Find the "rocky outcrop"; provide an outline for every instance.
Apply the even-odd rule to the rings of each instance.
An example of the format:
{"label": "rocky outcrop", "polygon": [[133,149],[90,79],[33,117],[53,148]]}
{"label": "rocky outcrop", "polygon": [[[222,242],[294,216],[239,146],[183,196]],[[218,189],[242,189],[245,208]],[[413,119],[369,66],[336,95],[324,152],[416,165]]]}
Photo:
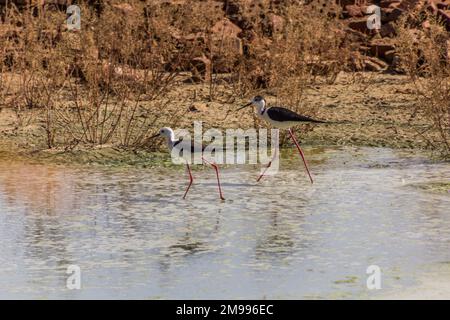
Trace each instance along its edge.
{"label": "rocky outcrop", "polygon": [[[344,0],[339,2],[343,11],[343,18],[353,32],[359,34],[359,51],[362,55],[354,58],[355,63],[354,68],[359,69],[379,71],[384,69],[395,70],[397,66],[398,60],[392,39],[396,34],[395,23],[404,15],[406,15],[415,10],[432,13],[435,17],[439,18],[450,32],[450,1],[434,0],[383,0],[379,1],[369,0]],[[373,13],[368,13],[368,8],[372,5],[376,5],[380,7],[381,19],[381,28],[370,30],[367,26],[367,19]],[[429,25],[427,21],[417,21],[416,24],[426,28]]]}
{"label": "rocky outcrop", "polygon": [[[219,12],[217,20],[213,20],[207,28],[188,33],[180,27],[170,26],[166,28],[172,39],[177,43],[176,47],[196,47],[191,52],[185,64],[181,68],[192,71],[196,80],[206,80],[215,72],[226,72],[240,57],[256,51],[269,54],[272,42],[283,38],[286,21],[283,11],[287,4],[316,5],[324,15],[333,13],[345,23],[346,27],[343,31],[352,42],[351,69],[377,71],[395,68],[398,61],[395,46],[392,40],[396,33],[395,24],[403,16],[414,10],[423,10],[439,18],[450,32],[450,1],[444,0],[312,0],[305,1],[291,0],[217,0],[208,2],[214,12]],[[20,7],[31,3],[35,6],[57,5],[66,6],[71,4],[72,0],[0,0],[0,6],[10,2]],[[120,14],[129,17],[142,13],[128,3],[115,3],[110,5]],[[381,24],[380,28],[368,28],[368,18],[375,13],[367,11],[373,5],[379,6],[381,15],[380,20]],[[188,5],[188,0],[161,0],[157,5],[173,7],[175,12],[182,6]],[[12,37],[17,30],[0,26],[0,37]],[[417,21],[418,27],[427,29],[427,21]],[[172,67],[170,61],[164,61],[168,69]],[[109,1],[96,1],[104,5]],[[259,76],[260,69],[253,72]],[[264,53],[258,58],[263,59]],[[448,57],[450,51],[446,48]]]}

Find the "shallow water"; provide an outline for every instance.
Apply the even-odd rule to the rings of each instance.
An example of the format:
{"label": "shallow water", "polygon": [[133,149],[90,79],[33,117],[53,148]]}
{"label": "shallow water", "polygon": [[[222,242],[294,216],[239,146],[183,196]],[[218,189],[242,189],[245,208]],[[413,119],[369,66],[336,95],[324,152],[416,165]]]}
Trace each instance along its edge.
{"label": "shallow water", "polygon": [[[259,185],[255,182],[258,172],[257,166],[229,166],[221,170],[225,201],[218,201],[213,170],[194,170],[195,183],[185,202],[181,199],[187,180],[183,170],[163,169],[46,166],[11,162],[0,162],[0,298],[265,298],[363,298],[382,297],[392,291],[416,285],[416,279],[429,265],[450,262],[450,193],[432,192],[414,186],[429,182],[450,181],[450,164],[432,163],[420,154],[379,148],[310,148],[306,151],[315,180],[314,186],[310,184],[295,153],[289,151],[284,156],[279,174],[265,178]],[[67,268],[71,263],[81,267],[81,290],[66,289]],[[368,290],[366,284],[368,265],[377,265],[382,269],[380,290]]]}

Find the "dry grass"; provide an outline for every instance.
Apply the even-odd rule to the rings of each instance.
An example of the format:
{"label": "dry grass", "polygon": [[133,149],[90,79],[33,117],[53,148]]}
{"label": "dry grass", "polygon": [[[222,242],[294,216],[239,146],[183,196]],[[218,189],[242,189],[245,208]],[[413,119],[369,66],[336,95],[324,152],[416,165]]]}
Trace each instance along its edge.
{"label": "dry grass", "polygon": [[[397,26],[398,33],[397,42],[398,53],[401,58],[400,62],[401,66],[409,76],[411,81],[414,85],[417,102],[416,108],[412,112],[412,117],[420,116],[426,118],[428,124],[426,128],[418,131],[418,135],[427,140],[430,147],[446,157],[450,156],[450,66],[448,54],[450,39],[450,35],[439,21],[425,12],[417,12],[402,18]],[[425,27],[418,27],[417,22],[426,23]],[[413,20],[415,24],[411,25]]]}
{"label": "dry grass", "polygon": [[[29,119],[28,123],[34,121],[44,126],[47,148],[61,146],[69,150],[80,143],[93,145],[111,143],[128,147],[142,146],[154,128],[156,122],[154,102],[161,101],[174,84],[178,69],[166,70],[164,60],[177,59],[168,48],[155,45],[153,38],[146,36],[154,26],[145,24],[146,20],[137,18],[134,11],[126,14],[115,8],[105,8],[99,17],[92,8],[81,4],[82,18],[82,30],[75,32],[65,30],[66,14],[57,10],[37,10],[31,7],[21,12],[12,7],[5,10],[5,20],[12,29],[20,25],[20,33],[7,34],[5,41],[12,50],[3,50],[1,58],[9,63],[2,64],[1,74],[2,88],[0,97],[2,104],[15,109],[19,115],[25,110],[34,109],[40,110],[35,119]],[[12,85],[11,78],[19,78],[19,82]]]}
{"label": "dry grass", "polygon": [[[347,39],[342,31],[344,25],[338,18],[341,9],[337,6],[330,5],[323,7],[321,1],[313,1],[309,6],[294,4],[287,5],[276,14],[284,20],[283,28],[278,29],[274,28],[270,29],[271,41],[265,41],[256,37],[247,49],[247,55],[241,57],[232,70],[233,78],[231,85],[231,91],[235,96],[246,97],[261,94],[273,96],[276,104],[288,106],[298,112],[314,116],[317,112],[316,107],[304,103],[304,94],[306,89],[320,83],[333,83],[339,73],[346,68],[350,53],[350,47]],[[248,21],[254,22],[254,30],[256,34],[263,35],[268,32],[265,28],[267,24],[264,19],[268,18],[263,14],[255,15],[253,10],[248,9]],[[266,8],[262,7],[261,12],[266,12]],[[281,139],[285,141],[283,132]],[[255,117],[254,122],[259,124]]]}
{"label": "dry grass", "polygon": [[[194,83],[191,102],[210,102],[228,105],[256,94],[269,95],[276,103],[289,105],[297,111],[312,116],[317,113],[317,104],[313,106],[305,104],[305,90],[327,83],[333,83],[340,71],[348,69],[353,44],[341,21],[339,7],[314,0],[305,5],[300,1],[286,1],[284,6],[272,7],[269,1],[242,1],[236,16],[224,12],[236,10],[230,1],[223,7],[215,1],[181,0],[170,6],[164,1],[131,1],[97,7],[81,1],[81,31],[67,31],[65,11],[52,6],[25,7],[19,10],[13,6],[3,9],[0,35],[0,106],[16,110],[18,126],[38,125],[44,142],[43,148],[56,148],[69,150],[81,145],[90,146],[109,144],[130,148],[154,147],[154,142],[147,139],[161,126],[176,126],[188,110],[174,106],[173,94],[181,86],[189,86]],[[419,133],[427,138],[431,147],[449,155],[449,66],[442,58],[442,46],[449,36],[436,21],[422,34],[419,42],[410,31],[412,19],[405,18],[398,27],[398,51],[402,58],[402,66],[416,85],[418,100],[416,114],[423,114],[430,124],[428,130]],[[245,30],[229,26],[227,18]],[[370,90],[370,81],[364,84],[364,91]]]}
{"label": "dry grass", "polygon": [[[327,75],[333,81],[347,57],[341,53],[344,43],[336,17],[330,12],[323,13],[315,7],[292,3],[277,13],[284,23],[267,27],[273,16],[264,16],[269,4],[263,1],[258,7],[242,5],[241,16],[253,25],[254,35],[248,43],[242,43],[227,23],[224,11],[213,1],[198,1],[188,0],[176,5],[129,0],[129,5],[94,7],[81,2],[81,31],[67,31],[65,11],[49,6],[27,7],[21,10],[11,6],[4,9],[2,40],[5,44],[0,52],[0,79],[1,83],[0,104],[16,109],[20,126],[35,123],[42,125],[47,148],[61,147],[71,149],[81,144],[92,145],[113,144],[131,148],[149,146],[148,136],[163,124],[174,126],[186,110],[165,112],[164,106],[170,104],[167,93],[180,84],[180,72],[191,72],[193,81],[203,80],[208,89],[208,96],[195,96],[198,100],[232,102],[235,96],[245,97],[268,90],[279,100],[302,109],[301,98],[305,87],[315,82],[318,74]],[[269,32],[272,40],[267,42]]]}

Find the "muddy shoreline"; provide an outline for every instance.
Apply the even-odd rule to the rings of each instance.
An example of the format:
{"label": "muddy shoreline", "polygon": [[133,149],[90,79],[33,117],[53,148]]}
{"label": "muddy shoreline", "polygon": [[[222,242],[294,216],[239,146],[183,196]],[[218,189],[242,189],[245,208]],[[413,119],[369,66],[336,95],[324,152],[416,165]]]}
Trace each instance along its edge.
{"label": "muddy shoreline", "polygon": [[[325,124],[315,125],[302,125],[295,128],[302,145],[361,146],[418,149],[427,149],[429,144],[426,136],[420,133],[427,127],[427,121],[420,112],[415,112],[416,98],[412,86],[406,76],[374,73],[341,73],[334,84],[321,83],[305,88],[302,104],[296,108],[304,114],[330,122]],[[59,148],[48,149],[45,144],[45,134],[39,114],[33,115],[36,119],[24,125],[19,123],[17,112],[9,108],[1,108],[0,113],[0,159],[20,159],[40,162],[59,163],[122,165],[137,165],[148,166],[154,163],[165,163],[169,157],[161,141],[155,141],[158,144],[136,150],[126,149],[114,144],[99,146],[80,145],[71,150]],[[241,113],[232,112],[247,99],[239,97],[228,103],[230,93],[225,90],[213,102],[200,98],[205,96],[208,88],[201,84],[184,84],[169,94],[170,103],[166,107],[175,110],[186,109],[185,115],[177,127],[192,130],[194,121],[202,121],[204,130],[217,127],[223,131],[227,128],[238,128],[265,127],[266,125],[258,121],[250,109]],[[262,92],[270,104],[278,104],[277,98],[268,91]],[[284,147],[292,147],[282,132],[281,139]],[[430,156],[442,160],[438,154],[430,152]],[[197,100],[192,100],[192,92],[196,92]],[[427,130],[428,135],[438,134]]]}

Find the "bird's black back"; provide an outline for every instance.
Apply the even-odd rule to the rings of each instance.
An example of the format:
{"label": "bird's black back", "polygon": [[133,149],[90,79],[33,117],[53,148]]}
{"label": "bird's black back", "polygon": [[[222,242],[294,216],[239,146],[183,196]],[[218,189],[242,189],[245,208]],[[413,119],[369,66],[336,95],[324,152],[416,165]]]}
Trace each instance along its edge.
{"label": "bird's black back", "polygon": [[[206,147],[203,143],[199,146],[192,141],[191,142],[191,147],[190,145],[191,153],[199,153],[200,151],[202,152],[204,151]],[[183,140],[183,138],[179,138],[178,141],[174,142],[173,147],[174,148],[178,149],[181,148],[180,142],[181,144]]]}
{"label": "bird's black back", "polygon": [[300,115],[288,109],[281,107],[270,107],[266,112],[271,119],[275,121],[282,122],[292,121],[293,122],[307,122],[320,123],[324,123],[324,121],[316,120],[309,117]]}

